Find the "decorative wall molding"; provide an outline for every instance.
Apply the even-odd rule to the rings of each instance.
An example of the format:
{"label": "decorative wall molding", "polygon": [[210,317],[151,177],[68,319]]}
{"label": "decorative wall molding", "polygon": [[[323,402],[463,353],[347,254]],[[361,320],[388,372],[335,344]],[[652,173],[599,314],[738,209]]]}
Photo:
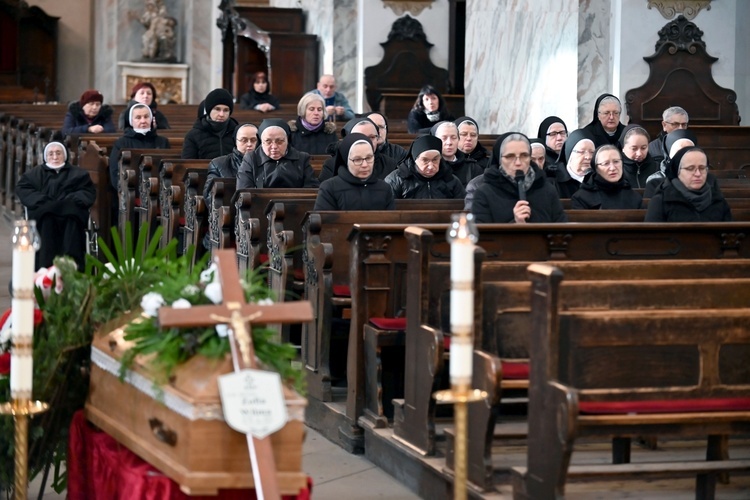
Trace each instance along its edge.
{"label": "decorative wall molding", "polygon": [[711,10],[711,0],[648,0],[648,8],[650,9],[655,7],[662,15],[665,18],[669,20],[680,14],[684,16],[689,20],[693,20],[702,9]]}
{"label": "decorative wall molding", "polygon": [[425,8],[430,7],[435,0],[383,0],[384,5],[392,10],[396,14],[400,16],[407,12],[411,13],[414,15],[419,15]]}

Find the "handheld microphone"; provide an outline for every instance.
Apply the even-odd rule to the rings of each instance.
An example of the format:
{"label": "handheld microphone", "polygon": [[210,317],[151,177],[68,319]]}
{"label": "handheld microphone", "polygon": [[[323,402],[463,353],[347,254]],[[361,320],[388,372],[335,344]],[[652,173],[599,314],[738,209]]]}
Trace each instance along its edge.
{"label": "handheld microphone", "polygon": [[526,200],[526,190],[524,185],[525,175],[522,170],[518,169],[515,173],[515,180],[517,184],[518,190],[519,200]]}

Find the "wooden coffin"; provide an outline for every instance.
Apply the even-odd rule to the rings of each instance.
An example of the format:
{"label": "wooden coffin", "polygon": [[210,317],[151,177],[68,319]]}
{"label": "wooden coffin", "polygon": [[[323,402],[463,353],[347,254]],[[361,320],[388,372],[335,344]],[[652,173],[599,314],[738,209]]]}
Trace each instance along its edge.
{"label": "wooden coffin", "polygon": [[[245,435],[232,430],[223,419],[216,377],[232,371],[231,358],[218,361],[196,356],[178,368],[172,381],[156,392],[146,369],[137,361],[122,383],[118,377],[119,361],[128,345],[123,339],[122,321],[120,326],[96,336],[92,345],[91,382],[86,408],[87,418],[133,452],[177,482],[185,493],[192,495],[217,495],[219,489],[250,488],[254,485]],[[285,427],[271,436],[281,494],[298,494],[300,490],[307,487],[307,476],[301,470],[302,444],[304,437],[304,410],[306,400],[293,391],[285,388],[289,420]]]}

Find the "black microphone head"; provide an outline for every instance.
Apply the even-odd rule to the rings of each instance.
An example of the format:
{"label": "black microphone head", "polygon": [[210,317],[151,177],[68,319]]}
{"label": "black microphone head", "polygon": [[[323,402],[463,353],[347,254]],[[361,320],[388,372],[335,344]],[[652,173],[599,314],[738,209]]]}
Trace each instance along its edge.
{"label": "black microphone head", "polygon": [[515,178],[516,182],[521,182],[524,180],[525,176],[524,172],[521,169],[517,169],[515,172]]}

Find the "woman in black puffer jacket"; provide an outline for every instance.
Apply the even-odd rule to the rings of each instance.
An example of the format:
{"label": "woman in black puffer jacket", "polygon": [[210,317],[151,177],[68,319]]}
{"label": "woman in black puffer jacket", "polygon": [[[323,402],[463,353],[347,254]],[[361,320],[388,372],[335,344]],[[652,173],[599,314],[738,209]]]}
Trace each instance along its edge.
{"label": "woman in black puffer jacket", "polygon": [[385,180],[391,187],[396,199],[462,199],[465,195],[464,187],[452,172],[451,168],[443,161],[441,155],[442,141],[435,136],[422,136],[412,143],[407,158],[399,165],[397,170],[390,173]]}
{"label": "woman in black puffer jacket", "polygon": [[209,93],[201,106],[199,105],[199,116],[192,129],[186,134],[181,155],[182,159],[211,159],[228,154],[233,150],[235,130],[238,125],[237,121],[231,117],[234,105],[232,96],[226,89],[215,89]]}
{"label": "woman in black puffer jacket", "polygon": [[598,148],[591,161],[591,170],[585,177],[580,187],[571,197],[571,205],[573,209],[642,209],[642,198],[640,194],[632,190],[631,186],[625,179],[623,173],[623,161],[619,149],[613,145],[606,145]]}
{"label": "woman in black puffer jacket", "polygon": [[373,171],[374,157],[373,148],[369,138],[363,134],[353,133],[346,136],[339,144],[336,156],[337,175],[327,180],[322,183],[313,210],[393,210],[395,206],[393,193],[389,185],[384,181],[376,177]]}

